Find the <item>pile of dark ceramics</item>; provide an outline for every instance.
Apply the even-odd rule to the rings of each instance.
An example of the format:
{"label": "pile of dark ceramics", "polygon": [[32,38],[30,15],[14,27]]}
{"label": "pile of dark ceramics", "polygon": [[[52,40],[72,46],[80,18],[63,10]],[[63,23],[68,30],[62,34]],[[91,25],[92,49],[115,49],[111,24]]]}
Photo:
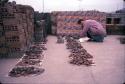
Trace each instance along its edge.
{"label": "pile of dark ceramics", "polygon": [[9,75],[9,76],[16,77],[25,76],[33,74],[37,74],[37,75],[43,72],[45,70],[37,67],[29,66],[25,66],[23,67],[17,67],[13,68]]}
{"label": "pile of dark ceramics", "polygon": [[125,37],[121,37],[120,39],[120,43],[123,44],[125,44]]}
{"label": "pile of dark ceramics", "polygon": [[69,56],[70,60],[71,58],[70,63],[73,64],[78,65],[82,65],[91,66],[93,63],[92,58],[94,57],[88,53],[77,40],[71,37],[67,36],[66,38],[67,44],[66,43],[67,49],[69,49],[71,53]]}
{"label": "pile of dark ceramics", "polygon": [[57,43],[64,43],[64,41],[63,36],[59,35],[58,37],[57,35]]}
{"label": "pile of dark ceramics", "polygon": [[33,45],[26,51],[24,55],[21,59],[16,65],[9,73],[9,76],[16,77],[24,76],[31,75],[36,75],[40,74],[44,72],[44,69],[39,67],[41,67],[42,60],[44,56],[43,53],[44,50],[48,50],[44,47],[46,46],[41,43],[34,43],[34,45]]}

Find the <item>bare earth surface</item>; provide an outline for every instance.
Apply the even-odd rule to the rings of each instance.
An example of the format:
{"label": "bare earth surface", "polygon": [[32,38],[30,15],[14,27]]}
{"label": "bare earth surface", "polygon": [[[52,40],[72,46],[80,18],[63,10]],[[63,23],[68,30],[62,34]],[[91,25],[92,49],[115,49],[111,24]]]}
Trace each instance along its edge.
{"label": "bare earth surface", "polygon": [[104,42],[103,43],[99,43],[89,42],[82,43],[83,46],[88,52],[94,56],[94,59],[93,59],[95,63],[94,66],[87,67],[83,65],[82,66],[78,66],[74,65],[68,63],[69,59],[68,57],[70,53],[66,48],[65,44],[56,44],[57,38],[54,36],[48,36],[48,41],[46,45],[46,46],[48,50],[44,52],[44,57],[43,64],[41,67],[45,69],[45,71],[43,74],[36,76],[18,77],[16,78],[7,76],[8,73],[14,66],[18,61],[20,59],[0,59],[0,81],[4,84],[4,83],[7,84],[7,83],[12,84],[17,84],[21,83],[30,84],[122,84],[125,80],[125,45],[121,44],[120,43],[118,39],[120,36],[116,35],[118,36],[111,35],[106,37]]}

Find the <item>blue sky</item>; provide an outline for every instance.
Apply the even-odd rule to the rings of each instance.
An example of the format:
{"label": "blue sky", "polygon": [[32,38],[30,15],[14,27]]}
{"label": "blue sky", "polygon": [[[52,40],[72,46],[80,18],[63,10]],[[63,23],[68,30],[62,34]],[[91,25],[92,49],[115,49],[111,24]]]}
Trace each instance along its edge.
{"label": "blue sky", "polygon": [[[117,10],[118,9],[124,8],[123,7],[123,0],[44,0],[44,12],[59,11],[71,11],[86,10],[95,10],[93,9],[106,12],[113,12]],[[30,5],[37,11],[38,11],[42,12],[43,10],[43,0],[15,0],[17,3],[18,4]],[[8,0],[11,1],[15,1],[13,0]]]}

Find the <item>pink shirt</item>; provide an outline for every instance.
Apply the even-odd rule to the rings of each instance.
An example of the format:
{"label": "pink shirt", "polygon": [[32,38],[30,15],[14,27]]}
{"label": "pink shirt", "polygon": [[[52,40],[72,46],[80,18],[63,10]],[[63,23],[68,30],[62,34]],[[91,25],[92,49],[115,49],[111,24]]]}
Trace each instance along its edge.
{"label": "pink shirt", "polygon": [[87,31],[91,32],[91,35],[97,35],[106,36],[106,29],[102,27],[104,26],[100,25],[102,24],[94,20],[85,20],[83,23],[83,29],[82,34],[85,36],[87,32]]}

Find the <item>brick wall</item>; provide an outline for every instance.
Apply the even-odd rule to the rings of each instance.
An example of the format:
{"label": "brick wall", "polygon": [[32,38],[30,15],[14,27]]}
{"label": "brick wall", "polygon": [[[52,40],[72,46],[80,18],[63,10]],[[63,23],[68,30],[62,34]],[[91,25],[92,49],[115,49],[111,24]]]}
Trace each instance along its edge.
{"label": "brick wall", "polygon": [[57,34],[62,34],[66,35],[69,34],[67,35],[72,34],[77,34],[79,35],[82,29],[80,25],[77,24],[77,21],[80,19],[85,19],[83,20],[91,19],[99,21],[104,27],[105,29],[106,19],[106,13],[97,11],[74,11],[76,12],[72,11],[68,11],[64,12],[54,12],[51,14],[52,28],[52,33],[53,31],[55,35],[55,31]]}
{"label": "brick wall", "polygon": [[[33,41],[34,27],[34,9],[32,7],[24,5],[19,5],[14,2],[10,2],[6,3],[4,5],[0,5],[0,55],[1,57],[8,54],[25,51],[31,43]],[[8,55],[11,56],[13,55]]]}

